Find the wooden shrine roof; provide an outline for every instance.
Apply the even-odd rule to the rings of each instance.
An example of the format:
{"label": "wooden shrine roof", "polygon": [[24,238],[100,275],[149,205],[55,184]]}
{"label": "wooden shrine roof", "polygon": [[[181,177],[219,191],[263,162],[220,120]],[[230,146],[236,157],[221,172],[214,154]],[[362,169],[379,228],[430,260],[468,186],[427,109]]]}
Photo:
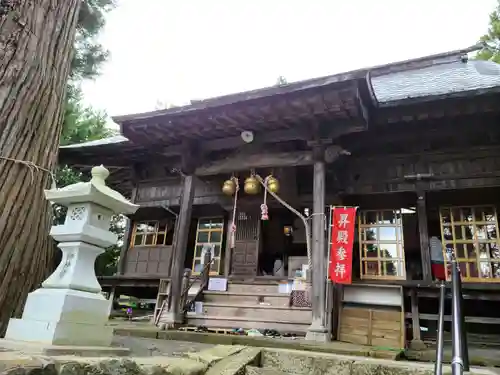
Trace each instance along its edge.
{"label": "wooden shrine roof", "polygon": [[[320,123],[333,127],[348,124],[363,127],[375,118],[375,125],[448,116],[444,111],[443,99],[458,98],[469,103],[471,97],[500,92],[500,65],[487,61],[467,60],[466,54],[479,48],[475,46],[470,48],[318,78],[198,101],[193,101],[190,105],[145,113],[118,116],[113,118],[121,127],[121,135],[81,144],[60,147],[60,162],[85,167],[102,163],[114,169],[115,177],[127,173],[131,164],[147,161],[159,149],[164,156],[179,155],[182,151],[181,143],[186,140],[202,140],[205,147],[216,149],[228,139],[239,139],[242,130],[252,130],[256,136],[271,137],[280,132],[284,133],[315,126]],[[438,115],[421,113],[423,106],[415,107],[416,103],[425,103],[426,107],[440,111]],[[286,140],[276,136],[276,142]],[[455,102],[451,110],[458,110]]]}

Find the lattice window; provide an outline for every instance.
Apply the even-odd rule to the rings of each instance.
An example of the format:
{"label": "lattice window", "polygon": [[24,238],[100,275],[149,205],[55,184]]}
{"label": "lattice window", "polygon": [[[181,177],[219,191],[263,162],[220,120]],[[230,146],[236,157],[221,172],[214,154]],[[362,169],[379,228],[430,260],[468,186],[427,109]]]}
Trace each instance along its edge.
{"label": "lattice window", "polygon": [[131,246],[155,246],[172,245],[173,232],[174,228],[174,222],[169,220],[163,221],[152,221],[134,222],[134,224],[131,239]]}
{"label": "lattice window", "polygon": [[[460,207],[440,207],[440,214],[441,232],[445,262],[448,260],[446,252],[453,249],[460,266],[463,282],[500,282],[500,244],[498,236],[498,222],[496,208],[492,206],[462,206]],[[448,276],[448,267],[446,267]]]}
{"label": "lattice window", "polygon": [[85,207],[74,207],[71,212],[70,215],[70,219],[73,220],[77,221],[82,219],[86,209]]}
{"label": "lattice window", "polygon": [[361,211],[358,217],[359,244],[360,256],[360,278],[365,279],[406,279],[404,248],[402,216],[401,210],[396,210],[381,210],[377,211],[373,210]]}
{"label": "lattice window", "polygon": [[210,274],[220,274],[220,266],[221,252],[224,230],[224,217],[217,217],[215,218],[200,218],[197,226],[196,241],[193,260],[193,267],[192,269],[193,273],[200,273],[203,269],[203,258],[207,247],[212,247],[212,256],[214,260],[210,268]]}

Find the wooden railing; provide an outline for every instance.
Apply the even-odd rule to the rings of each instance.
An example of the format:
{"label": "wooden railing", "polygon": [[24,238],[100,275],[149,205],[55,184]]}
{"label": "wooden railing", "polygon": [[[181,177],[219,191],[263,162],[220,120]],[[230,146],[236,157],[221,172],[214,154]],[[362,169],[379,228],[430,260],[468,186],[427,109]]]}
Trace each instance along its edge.
{"label": "wooden railing", "polygon": [[154,324],[157,326],[163,313],[165,308],[168,304],[169,295],[170,295],[169,289],[170,285],[170,280],[164,279],[160,279],[157,298],[154,315]]}
{"label": "wooden railing", "polygon": [[[201,272],[193,278],[191,280],[191,270],[187,269],[185,270],[182,282],[182,292],[180,302],[180,311],[184,314],[189,310],[194,302],[200,298],[203,293],[208,287],[210,268],[214,259],[212,256],[211,251],[208,249],[205,253],[203,262],[204,266]],[[198,280],[202,281],[200,287],[194,297],[188,300],[189,296],[189,291],[191,288]]]}

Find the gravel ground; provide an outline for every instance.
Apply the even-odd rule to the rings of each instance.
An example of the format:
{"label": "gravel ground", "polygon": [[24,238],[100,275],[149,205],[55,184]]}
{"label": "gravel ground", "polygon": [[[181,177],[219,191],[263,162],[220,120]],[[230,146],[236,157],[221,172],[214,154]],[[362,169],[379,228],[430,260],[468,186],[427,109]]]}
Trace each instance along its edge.
{"label": "gravel ground", "polygon": [[113,345],[128,348],[131,350],[131,356],[174,356],[182,356],[183,353],[192,352],[197,352],[214,347],[216,345],[179,341],[165,340],[141,338],[125,336],[114,336]]}

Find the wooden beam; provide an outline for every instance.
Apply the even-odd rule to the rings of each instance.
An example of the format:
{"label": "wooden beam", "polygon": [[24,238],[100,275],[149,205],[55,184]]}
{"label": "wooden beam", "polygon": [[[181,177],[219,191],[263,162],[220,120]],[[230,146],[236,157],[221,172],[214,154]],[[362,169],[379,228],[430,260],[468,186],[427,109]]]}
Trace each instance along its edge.
{"label": "wooden beam", "polygon": [[186,140],[181,144],[182,150],[181,165],[180,170],[182,174],[192,175],[195,170],[200,164],[204,157],[205,152],[202,148],[199,142],[194,141],[190,140]]}
{"label": "wooden beam", "polygon": [[[300,128],[296,129],[291,129],[267,132],[254,132],[255,138],[253,142],[260,143],[271,143],[284,142],[298,140],[307,140],[305,132]],[[204,151],[212,151],[237,148],[246,144],[242,139],[240,135],[227,137],[206,141],[201,145]],[[165,147],[161,152],[162,155],[170,157],[171,156],[181,155],[183,151],[182,145]]]}
{"label": "wooden beam", "polygon": [[[347,142],[343,145],[350,148],[353,151],[364,151],[368,145],[371,148],[376,148],[382,151],[385,156],[388,144],[395,144],[408,143],[411,145],[421,145],[425,148],[421,151],[428,151],[426,144],[428,140],[449,139],[450,136],[460,137],[457,139],[464,139],[469,140],[471,136],[477,136],[478,133],[485,132],[485,139],[492,136],[489,134],[499,135],[499,130],[497,126],[498,118],[494,116],[485,116],[483,119],[479,120],[468,117],[455,120],[451,119],[443,119],[424,121],[414,121],[404,124],[380,126],[376,133],[370,132],[366,132]],[[474,122],[474,126],[470,125]]]}
{"label": "wooden beam", "polygon": [[428,282],[432,281],[431,258],[430,252],[428,231],[427,222],[426,197],[425,191],[420,188],[417,182],[417,208],[416,206],[418,221],[421,254],[422,270],[423,279]]}
{"label": "wooden beam", "polygon": [[285,152],[272,154],[270,153],[265,154],[241,155],[230,159],[216,160],[208,163],[196,169],[195,174],[199,176],[222,174],[223,173],[231,173],[237,171],[248,170],[254,168],[288,167],[296,166],[311,165],[313,164],[313,156],[311,151],[301,151],[297,152]]}
{"label": "wooden beam", "polygon": [[[195,169],[195,175],[202,176],[214,175],[218,174],[227,173],[252,169],[266,168],[293,167],[297,166],[314,165],[314,160],[313,151],[298,151],[294,152],[267,153],[261,154],[241,154],[232,158],[228,158],[209,162]],[[331,163],[338,159],[341,155],[350,155],[344,149],[336,145],[332,145],[323,151],[323,162]]]}
{"label": "wooden beam", "polygon": [[[470,323],[485,324],[489,324],[496,325],[500,324],[500,318],[486,317],[481,317],[465,316],[465,322]],[[438,314],[432,314],[420,313],[419,318],[423,320],[427,320],[438,321]],[[453,320],[451,315],[445,315],[444,320],[449,322]],[[404,318],[412,318],[413,313],[406,313]]]}
{"label": "wooden beam", "polygon": [[[463,294],[464,300],[485,301],[500,301],[500,296],[496,293],[490,293],[486,292],[486,293],[480,291],[478,292],[474,291],[470,291]],[[435,289],[431,290],[427,290],[417,289],[417,293],[419,297],[425,298],[429,298],[438,299],[440,296],[440,291]],[[447,293],[445,297],[447,300],[451,300],[451,293]],[[410,295],[410,290],[407,290],[406,295]]]}
{"label": "wooden beam", "polygon": [[362,79],[357,80],[356,85],[356,95],[358,111],[361,114],[365,124],[366,128],[370,127],[374,121],[374,112],[375,106],[377,102],[374,96],[372,96],[373,92],[370,90],[371,86],[370,77],[368,72],[366,77]]}

